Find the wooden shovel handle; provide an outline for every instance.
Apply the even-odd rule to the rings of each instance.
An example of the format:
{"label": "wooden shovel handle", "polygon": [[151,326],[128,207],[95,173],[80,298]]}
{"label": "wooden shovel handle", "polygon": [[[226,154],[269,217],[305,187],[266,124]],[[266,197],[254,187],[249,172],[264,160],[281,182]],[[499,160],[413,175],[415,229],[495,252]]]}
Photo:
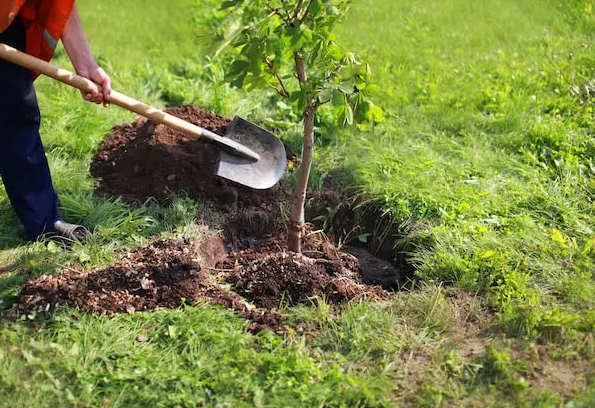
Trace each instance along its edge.
{"label": "wooden shovel handle", "polygon": [[[101,93],[101,88],[89,79],[85,78],[66,70],[57,67],[42,60],[29,55],[5,44],[0,43],[0,57],[35,72],[48,76],[78,89],[83,92],[91,92],[96,91]],[[173,128],[187,134],[198,137],[204,136],[203,131],[198,127],[146,104],[120,93],[116,91],[112,91],[108,99],[109,102],[165,125]]]}
{"label": "wooden shovel handle", "polygon": [[[118,92],[112,90],[106,101],[114,104],[176,130],[192,137],[202,138],[215,143],[235,155],[254,161],[260,160],[259,155],[250,149],[234,141],[199,127]],[[31,56],[5,44],[0,43],[0,58],[7,60],[35,72],[45,75],[76,88],[84,92],[91,92],[96,91],[101,93],[101,88],[90,80]]]}

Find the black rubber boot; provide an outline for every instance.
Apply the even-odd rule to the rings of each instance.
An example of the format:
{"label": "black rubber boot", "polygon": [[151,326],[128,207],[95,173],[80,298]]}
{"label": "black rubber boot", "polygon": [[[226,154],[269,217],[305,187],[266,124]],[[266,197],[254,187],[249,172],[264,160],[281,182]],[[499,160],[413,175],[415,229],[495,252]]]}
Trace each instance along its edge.
{"label": "black rubber boot", "polygon": [[[38,239],[47,239],[64,243],[81,242],[85,242],[88,238],[90,234],[88,230],[84,226],[65,222],[60,220],[55,222],[53,226],[55,230],[54,232],[44,234],[38,237]],[[18,232],[19,237],[26,241],[33,241],[36,239],[31,239],[28,235],[25,228],[21,226]]]}
{"label": "black rubber boot", "polygon": [[54,228],[57,234],[62,237],[73,241],[77,241],[82,242],[86,241],[89,235],[89,231],[82,225],[72,224],[59,220],[54,223]]}

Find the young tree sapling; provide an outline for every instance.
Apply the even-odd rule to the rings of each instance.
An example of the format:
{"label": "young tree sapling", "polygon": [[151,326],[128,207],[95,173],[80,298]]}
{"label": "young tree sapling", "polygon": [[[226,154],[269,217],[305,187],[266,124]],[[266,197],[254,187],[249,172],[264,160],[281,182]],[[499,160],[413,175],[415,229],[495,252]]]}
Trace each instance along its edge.
{"label": "young tree sapling", "polygon": [[249,90],[260,88],[268,88],[292,102],[294,110],[303,118],[303,149],[297,184],[294,190],[288,237],[288,248],[295,252],[301,252],[301,238],[304,221],[304,210],[308,181],[314,155],[314,128],[317,111],[324,104],[331,104],[339,125],[351,125],[355,122],[366,121],[382,121],[383,111],[367,99],[366,92],[372,78],[371,68],[354,53],[346,52],[337,44],[334,29],[337,23],[343,19],[349,8],[349,0],[228,0],[223,2],[222,9],[229,14],[217,38],[218,53],[225,49],[232,55],[232,61],[226,73],[226,79],[231,85]]}

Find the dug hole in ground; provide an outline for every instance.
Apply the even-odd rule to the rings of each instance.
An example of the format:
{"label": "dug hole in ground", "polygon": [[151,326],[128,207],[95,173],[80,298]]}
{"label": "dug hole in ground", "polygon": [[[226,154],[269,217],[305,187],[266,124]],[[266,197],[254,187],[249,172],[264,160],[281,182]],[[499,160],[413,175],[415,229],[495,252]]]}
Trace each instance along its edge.
{"label": "dug hole in ground", "polygon": [[[163,204],[182,192],[196,199],[211,201],[218,215],[216,223],[197,215],[210,229],[223,231],[221,235],[206,231],[199,239],[161,239],[131,251],[109,266],[89,271],[67,270],[55,276],[44,275],[27,283],[22,289],[19,302],[12,307],[16,315],[24,313],[50,313],[59,305],[66,305],[89,312],[102,314],[129,313],[206,301],[236,310],[245,318],[251,321],[249,328],[253,333],[266,329],[282,333],[286,327],[283,314],[278,311],[281,305],[308,304],[314,296],[322,296],[329,302],[337,304],[368,299],[380,299],[387,293],[374,274],[379,274],[393,283],[399,280],[399,272],[389,262],[376,258],[362,249],[352,249],[355,255],[343,252],[334,246],[322,232],[312,232],[305,235],[302,255],[287,251],[285,230],[280,209],[289,204],[291,194],[279,185],[267,190],[254,190],[213,175],[219,153],[214,146],[141,118],[133,123],[116,126],[102,141],[90,168],[96,182],[98,194],[115,197],[131,202],[143,202],[152,197]],[[222,136],[232,120],[192,106],[183,106],[167,112]]]}

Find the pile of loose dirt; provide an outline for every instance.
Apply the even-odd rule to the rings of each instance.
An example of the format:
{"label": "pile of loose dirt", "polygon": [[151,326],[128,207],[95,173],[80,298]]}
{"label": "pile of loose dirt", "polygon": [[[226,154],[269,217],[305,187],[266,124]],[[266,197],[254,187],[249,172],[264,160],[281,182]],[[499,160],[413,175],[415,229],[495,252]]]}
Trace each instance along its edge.
{"label": "pile of loose dirt", "polygon": [[[210,200],[217,204],[224,205],[239,204],[243,206],[265,206],[278,200],[281,193],[278,185],[266,190],[254,190],[214,175],[219,156],[217,148],[211,144],[185,135],[162,125],[157,125],[150,120],[139,120],[135,123],[116,126],[102,141],[90,167],[91,173],[96,180],[98,194],[119,197],[127,201],[144,201],[151,197],[163,202],[182,192],[186,192],[192,197]],[[192,106],[184,106],[167,110],[171,114],[220,135],[224,135],[232,120]]]}
{"label": "pile of loose dirt", "polygon": [[154,309],[159,306],[172,307],[179,306],[184,298],[188,304],[196,303],[199,299],[204,298],[214,303],[237,309],[242,302],[239,298],[209,282],[208,268],[214,266],[215,262],[225,255],[222,243],[214,237],[201,240],[200,245],[193,245],[186,240],[160,240],[139,248],[128,254],[120,261],[107,267],[88,272],[69,270],[55,276],[44,275],[26,284],[21,291],[22,305],[41,311],[49,310],[64,303],[81,310],[106,314]]}
{"label": "pile of loose dirt", "polygon": [[[69,269],[56,276],[44,275],[25,284],[20,295],[20,302],[12,309],[16,314],[33,312],[42,313],[53,311],[58,305],[66,305],[88,312],[111,315],[116,313],[144,311],[162,307],[177,307],[183,304],[193,305],[202,300],[236,310],[253,323],[248,328],[254,332],[266,329],[283,332],[284,318],[277,310],[282,303],[293,305],[305,302],[313,296],[323,296],[330,302],[337,303],[367,298],[378,299],[386,293],[379,287],[361,284],[359,264],[353,256],[341,253],[319,234],[311,234],[304,239],[306,248],[303,255],[287,252],[284,248],[285,236],[277,236],[270,239],[258,248],[225,255],[224,245],[219,237],[209,234],[196,244],[185,240],[160,240],[134,250],[112,265],[87,272]],[[233,285],[231,293],[218,284],[220,277]],[[256,305],[257,309],[250,305],[249,301]]]}
{"label": "pile of loose dirt", "polygon": [[354,256],[342,252],[332,245],[324,235],[317,233],[310,233],[303,238],[303,254],[296,254],[287,251],[285,234],[279,235],[269,239],[256,248],[230,254],[217,265],[222,268],[234,271],[226,277],[227,282],[232,284],[233,290],[259,307],[271,309],[276,309],[282,304],[294,305],[306,302],[313,296],[321,296],[331,303],[339,303],[344,301],[361,300],[366,298],[381,299],[386,293],[378,286],[363,285],[361,278],[361,265]]}
{"label": "pile of loose dirt", "polygon": [[19,303],[13,307],[14,314],[35,312],[44,313],[53,311],[57,306],[66,305],[88,312],[109,315],[150,310],[160,307],[177,307],[183,304],[193,305],[200,301],[204,301],[219,305],[241,312],[242,316],[251,321],[248,329],[253,332],[264,330],[283,331],[284,316],[272,310],[255,310],[242,298],[237,294],[224,289],[214,281],[212,269],[216,262],[225,255],[223,244],[217,236],[209,235],[195,245],[186,240],[159,240],[130,252],[120,261],[107,267],[85,272],[71,269],[54,276],[44,275],[27,283],[22,289]]}
{"label": "pile of loose dirt", "polygon": [[368,298],[379,298],[383,295],[379,290],[365,286],[346,276],[339,275],[333,276],[328,274],[324,264],[313,259],[296,254],[286,252],[274,254],[264,259],[253,261],[239,268],[237,272],[228,276],[227,282],[231,284],[234,291],[261,308],[275,309],[283,304],[294,305],[308,302],[313,296],[321,296],[332,303]]}

